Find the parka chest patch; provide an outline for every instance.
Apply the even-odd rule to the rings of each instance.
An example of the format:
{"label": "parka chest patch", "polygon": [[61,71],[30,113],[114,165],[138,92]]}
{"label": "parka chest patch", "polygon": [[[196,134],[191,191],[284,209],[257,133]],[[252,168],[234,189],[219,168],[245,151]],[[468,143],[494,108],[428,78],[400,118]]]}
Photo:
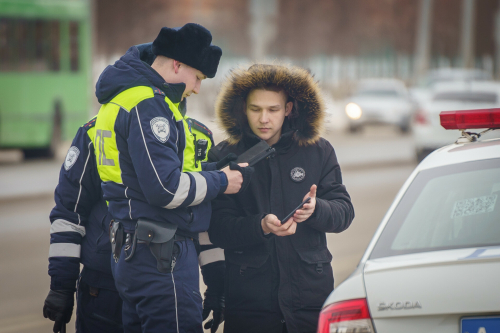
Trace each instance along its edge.
{"label": "parka chest patch", "polygon": [[69,149],[64,162],[64,167],[67,172],[75,163],[80,153],[80,150],[75,146],[71,146]]}
{"label": "parka chest patch", "polygon": [[305,177],[305,173],[304,169],[299,167],[296,167],[292,169],[290,173],[290,176],[293,181],[298,183],[303,181]]}
{"label": "parka chest patch", "polygon": [[155,136],[161,143],[165,143],[168,139],[169,138],[170,130],[169,123],[167,119],[163,117],[154,117],[150,122],[151,127],[152,131]]}

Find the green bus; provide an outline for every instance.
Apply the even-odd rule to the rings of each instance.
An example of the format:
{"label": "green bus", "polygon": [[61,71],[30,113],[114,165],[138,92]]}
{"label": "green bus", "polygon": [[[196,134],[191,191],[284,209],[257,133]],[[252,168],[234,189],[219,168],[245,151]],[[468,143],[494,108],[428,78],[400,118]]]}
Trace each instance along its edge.
{"label": "green bus", "polygon": [[37,155],[52,155],[59,142],[73,137],[77,129],[89,118],[91,75],[91,7],[90,0],[0,0],[0,148],[22,148],[25,152]]}

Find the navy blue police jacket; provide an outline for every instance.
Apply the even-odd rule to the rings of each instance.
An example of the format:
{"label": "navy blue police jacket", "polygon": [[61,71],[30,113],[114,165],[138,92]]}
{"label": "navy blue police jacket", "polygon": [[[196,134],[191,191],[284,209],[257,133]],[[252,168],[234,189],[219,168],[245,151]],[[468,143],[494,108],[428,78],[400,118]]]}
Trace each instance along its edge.
{"label": "navy blue police jacket", "polygon": [[[195,235],[208,229],[211,212],[211,202],[225,187],[226,177],[221,171],[183,172],[184,158],[184,149],[186,145],[186,135],[183,120],[179,118],[166,101],[165,96],[175,105],[181,102],[185,84],[172,84],[165,82],[163,78],[146,63],[141,60],[139,48],[133,46],[113,65],[108,66],[100,76],[96,86],[96,93],[99,103],[103,105],[98,115],[96,128],[112,132],[113,137],[108,139],[118,152],[113,161],[114,166],[97,166],[101,175],[104,198],[109,202],[108,208],[113,218],[123,222],[126,230],[134,230],[137,219],[143,218],[176,224],[179,230]],[[151,87],[155,95],[141,101],[129,110],[111,101],[118,95],[128,89],[140,86]],[[114,173],[119,175],[119,180],[105,179],[101,170],[114,167]],[[160,137],[154,130],[153,125],[159,121],[168,131],[166,137]],[[110,102],[120,107],[112,118],[105,114],[106,104]],[[114,157],[106,153],[108,160]]]}
{"label": "navy blue police jacket", "polygon": [[111,248],[108,235],[108,229],[110,217],[107,213],[107,205],[103,198],[95,160],[94,147],[91,138],[94,134],[95,117],[79,129],[73,141],[60,171],[59,182],[56,188],[54,198],[56,204],[50,214],[51,228],[50,232],[49,271],[51,278],[51,289],[73,289],[80,273],[80,262],[85,268],[82,273],[82,279],[91,285],[100,288],[115,290],[114,282],[111,273],[110,259],[111,255]]}

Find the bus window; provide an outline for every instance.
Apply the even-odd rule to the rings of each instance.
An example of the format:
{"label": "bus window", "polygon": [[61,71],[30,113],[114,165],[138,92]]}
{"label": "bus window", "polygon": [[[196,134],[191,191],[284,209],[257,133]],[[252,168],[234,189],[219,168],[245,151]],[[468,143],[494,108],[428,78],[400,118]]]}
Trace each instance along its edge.
{"label": "bus window", "polygon": [[52,71],[60,71],[60,25],[58,21],[47,21],[47,34],[46,36],[48,53],[49,55],[47,60],[48,62],[48,69]]}
{"label": "bus window", "polygon": [[32,71],[60,71],[60,22],[53,20],[40,20],[9,18],[0,18],[0,71],[19,71],[23,72]]}
{"label": "bus window", "polygon": [[79,26],[78,22],[70,22],[69,24],[70,52],[70,69],[75,72],[79,70]]}

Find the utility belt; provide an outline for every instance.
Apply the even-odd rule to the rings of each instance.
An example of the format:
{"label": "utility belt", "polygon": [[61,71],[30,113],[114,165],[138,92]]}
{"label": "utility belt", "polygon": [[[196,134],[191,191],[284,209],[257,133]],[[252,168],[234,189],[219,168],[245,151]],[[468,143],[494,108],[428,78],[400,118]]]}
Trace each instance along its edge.
{"label": "utility belt", "polygon": [[197,235],[182,231],[177,230],[177,225],[166,222],[159,222],[143,219],[138,219],[134,232],[124,232],[124,223],[111,219],[109,236],[112,247],[112,252],[115,262],[118,262],[123,245],[127,245],[126,250],[131,249],[130,254],[123,260],[130,261],[134,255],[138,243],[143,243],[147,244],[152,254],[157,259],[157,270],[163,273],[169,273],[174,269],[176,257],[179,252],[178,246],[174,247],[175,241],[182,241],[188,239],[195,240]]}

